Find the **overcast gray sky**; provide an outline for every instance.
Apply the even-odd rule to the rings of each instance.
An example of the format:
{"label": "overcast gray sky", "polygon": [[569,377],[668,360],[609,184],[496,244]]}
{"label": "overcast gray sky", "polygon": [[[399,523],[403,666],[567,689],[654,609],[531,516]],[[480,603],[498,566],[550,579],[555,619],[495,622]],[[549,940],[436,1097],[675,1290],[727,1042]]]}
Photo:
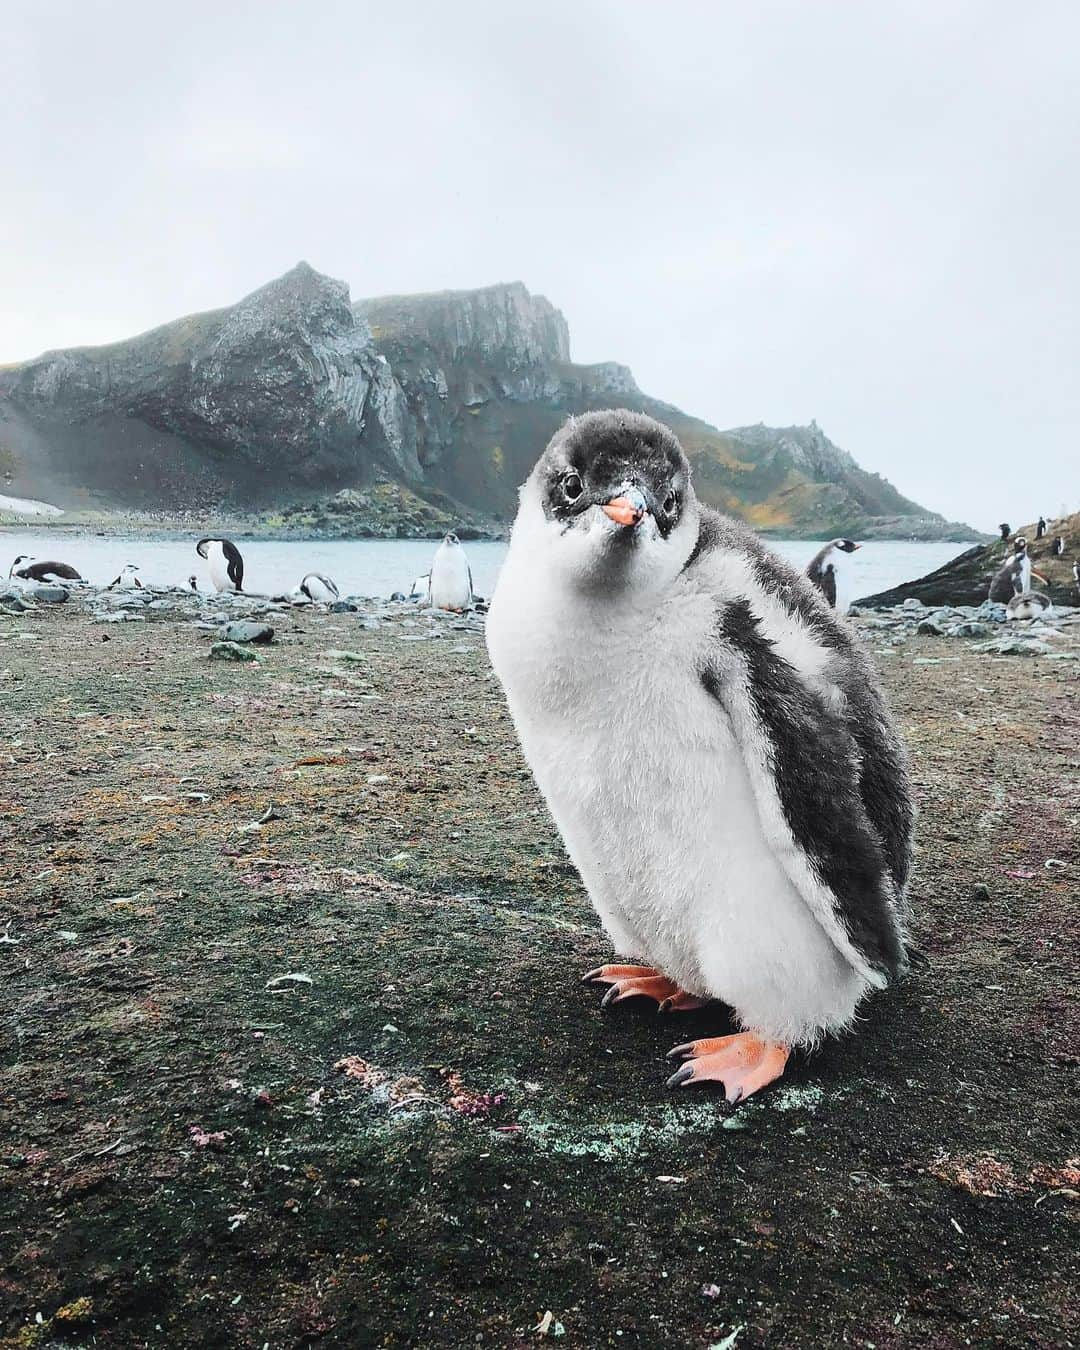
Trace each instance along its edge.
{"label": "overcast gray sky", "polygon": [[924,504],[984,527],[1080,506],[1078,275],[1080,271],[1080,5],[976,0],[649,3],[546,0],[529,12],[504,0],[437,3],[55,3],[39,0],[0,12],[0,361],[24,359],[50,347],[113,341],[191,311],[229,303],[303,259],[350,284],[354,296],[522,280],[564,309],[577,361],[623,360],[646,391],[722,426],[817,421],[834,440]]}

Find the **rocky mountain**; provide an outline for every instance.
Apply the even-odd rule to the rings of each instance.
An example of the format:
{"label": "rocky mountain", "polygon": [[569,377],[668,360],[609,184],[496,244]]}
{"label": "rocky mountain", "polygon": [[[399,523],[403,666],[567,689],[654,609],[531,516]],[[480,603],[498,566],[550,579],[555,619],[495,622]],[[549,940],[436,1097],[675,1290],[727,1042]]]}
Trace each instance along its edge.
{"label": "rocky mountain", "polygon": [[[517,488],[548,438],[568,414],[621,404],[650,413],[674,427],[693,462],[699,494],[766,531],[813,537],[838,533],[967,538],[974,534],[907,500],[882,478],[864,472],[817,427],[717,429],[641,392],[625,365],[572,363],[568,328],[561,311],[517,282],[469,291],[351,301],[347,286],[301,264],[231,307],[184,318],[130,340],[101,347],[48,352],[36,360],[0,370],[0,491],[65,507],[175,512],[291,512],[317,528],[334,515],[334,527],[427,533],[423,503],[436,514],[495,526],[513,516]],[[398,513],[390,527],[379,503],[392,500]],[[403,499],[420,509],[401,512]]]}

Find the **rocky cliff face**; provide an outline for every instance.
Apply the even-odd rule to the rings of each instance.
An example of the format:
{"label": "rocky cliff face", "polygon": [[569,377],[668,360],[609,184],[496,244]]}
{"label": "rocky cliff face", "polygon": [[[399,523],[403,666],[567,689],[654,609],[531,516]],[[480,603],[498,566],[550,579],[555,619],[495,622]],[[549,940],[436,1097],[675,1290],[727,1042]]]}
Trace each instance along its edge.
{"label": "rocky cliff face", "polygon": [[347,287],[303,264],[231,307],[182,319],[124,343],[54,352],[0,374],[0,489],[69,506],[94,505],[173,510],[275,508],[333,491],[391,481],[465,513],[507,518],[515,508],[516,490],[548,438],[568,414],[619,404],[649,412],[672,425],[690,453],[702,497],[769,530],[808,534],[891,532],[937,534],[950,531],[947,522],[908,501],[882,479],[866,474],[815,425],[778,430],[759,426],[724,433],[642,393],[625,365],[574,365],[565,318],[549,301],[515,282],[479,290],[351,301]]}

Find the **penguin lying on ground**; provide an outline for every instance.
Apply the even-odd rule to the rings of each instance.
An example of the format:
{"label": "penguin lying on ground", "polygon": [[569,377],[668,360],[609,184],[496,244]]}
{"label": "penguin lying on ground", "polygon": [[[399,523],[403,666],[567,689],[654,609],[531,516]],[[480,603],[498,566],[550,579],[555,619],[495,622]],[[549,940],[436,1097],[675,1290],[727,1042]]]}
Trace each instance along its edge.
{"label": "penguin lying on ground", "polygon": [[435,554],[428,580],[428,601],[433,608],[459,612],[463,612],[471,607],[473,598],[472,574],[464,552],[455,533],[448,532]]}
{"label": "penguin lying on ground", "polygon": [[229,539],[203,538],[196,544],[196,552],[207,561],[210,580],[217,591],[232,591],[241,592],[244,573],[244,565],[241,553]]}
{"label": "penguin lying on ground", "polygon": [[1037,618],[1053,610],[1052,604],[1050,600],[1044,593],[1028,591],[1014,595],[1006,604],[1006,620],[1023,620]]}
{"label": "penguin lying on ground", "polygon": [[686,458],[672,431],[643,415],[619,410],[573,418],[557,432],[522,489],[509,549],[487,619],[487,645],[529,764],[621,962],[590,971],[585,979],[609,986],[605,1002],[646,995],[666,1009],[693,1008],[714,997],[731,1005],[743,1031],[678,1046],[671,1055],[684,1061],[669,1085],[719,1079],[734,1102],[781,1075],[791,1049],[850,1026],[865,995],[905,970],[906,890],[914,812],[904,750],[861,642],[801,574],[766,549],[746,527],[697,503]]}
{"label": "penguin lying on ground", "polygon": [[[841,555],[850,555],[862,546],[848,539],[838,538],[825,545],[812,559],[807,569],[806,575],[821,592],[832,607],[836,608],[838,588],[837,584]],[[846,612],[846,600],[840,605],[842,612]]]}
{"label": "penguin lying on ground", "polygon": [[300,584],[299,589],[301,593],[314,602],[325,603],[331,603],[339,598],[339,590],[334,581],[326,575],[312,572],[305,575]]}
{"label": "penguin lying on ground", "polygon": [[[13,575],[19,579],[41,581],[69,580],[82,581],[81,576],[76,569],[65,563],[53,561],[35,562],[30,555],[21,555],[14,560],[9,572],[9,578]],[[27,564],[20,568],[19,564]]]}
{"label": "penguin lying on ground", "polygon": [[110,590],[122,587],[131,587],[143,589],[143,584],[136,574],[139,570],[137,565],[126,564],[120,573],[105,589]]}

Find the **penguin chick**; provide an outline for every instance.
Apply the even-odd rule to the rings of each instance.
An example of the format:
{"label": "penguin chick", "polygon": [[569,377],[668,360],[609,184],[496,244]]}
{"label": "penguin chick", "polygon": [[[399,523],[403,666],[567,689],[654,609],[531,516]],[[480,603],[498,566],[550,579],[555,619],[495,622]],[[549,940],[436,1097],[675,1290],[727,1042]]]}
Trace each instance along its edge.
{"label": "penguin chick", "polygon": [[1039,592],[1026,591],[1016,594],[1006,604],[1006,620],[1024,620],[1038,618],[1047,613],[1052,612],[1052,604],[1048,596]]}
{"label": "penguin chick", "polygon": [[746,527],[698,504],[684,452],[670,430],[640,413],[610,410],[572,419],[557,432],[524,485],[507,555],[487,618],[487,646],[527,759],[619,960],[584,977],[608,986],[605,1003],[641,994],[675,1010],[720,998],[735,1010],[742,1032],[677,1046],[671,1087],[714,1078],[734,1102],[780,1076],[793,1045],[810,1045],[851,1024],[863,996],[905,970],[905,898],[914,817],[905,753],[863,647],[804,576],[767,550]]}
{"label": "penguin chick", "polygon": [[428,602],[432,608],[459,612],[463,612],[471,607],[473,599],[473,584],[471,571],[464,551],[455,533],[449,531],[436,551],[428,579]]}
{"label": "penguin chick", "polygon": [[[808,566],[806,574],[810,580],[822,593],[833,608],[837,607],[837,563],[839,554],[851,554],[862,546],[849,539],[838,538],[825,545],[814,557]],[[846,605],[841,607],[846,611]]]}

